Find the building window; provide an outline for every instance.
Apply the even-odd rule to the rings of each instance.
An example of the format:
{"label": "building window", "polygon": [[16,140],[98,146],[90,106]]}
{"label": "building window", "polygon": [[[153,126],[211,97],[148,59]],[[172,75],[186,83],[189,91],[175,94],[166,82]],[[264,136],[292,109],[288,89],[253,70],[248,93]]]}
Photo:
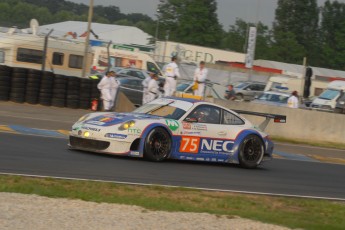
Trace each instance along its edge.
{"label": "building window", "polygon": [[64,54],[63,53],[55,52],[53,54],[52,64],[55,65],[63,65],[64,58]]}
{"label": "building window", "polygon": [[82,69],[83,61],[83,56],[77,55],[72,55],[72,53],[69,57],[69,67],[72,68]]}
{"label": "building window", "polygon": [[42,64],[43,56],[43,51],[39,50],[28,49],[24,48],[18,48],[17,53],[17,61],[33,63]]}

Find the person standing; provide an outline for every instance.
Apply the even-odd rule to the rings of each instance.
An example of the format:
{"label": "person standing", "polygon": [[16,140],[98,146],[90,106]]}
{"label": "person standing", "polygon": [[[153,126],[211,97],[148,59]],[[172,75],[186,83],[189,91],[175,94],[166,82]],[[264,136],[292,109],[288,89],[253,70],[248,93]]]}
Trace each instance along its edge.
{"label": "person standing", "polygon": [[291,108],[297,108],[299,107],[298,98],[298,93],[297,91],[293,91],[291,95],[288,99],[288,107]]}
{"label": "person standing", "polygon": [[208,71],[205,67],[205,62],[203,61],[201,61],[198,68],[197,67],[194,73],[194,84],[197,84],[197,88],[194,91],[194,95],[197,96],[204,96],[205,83],[207,78]]}
{"label": "person standing", "polygon": [[149,75],[150,76],[148,76],[142,81],[143,89],[143,98],[142,103],[143,105],[147,103],[149,101],[147,101],[149,97],[148,88],[149,83],[152,78],[152,77],[154,73],[150,72]]}
{"label": "person standing", "polygon": [[231,84],[229,85],[228,86],[228,90],[226,90],[224,97],[226,99],[231,100],[235,100],[236,98],[236,94],[233,88],[233,85]]}
{"label": "person standing", "polygon": [[161,96],[160,95],[160,94],[158,82],[158,76],[157,74],[153,74],[151,79],[148,85],[148,90],[147,103],[154,100],[155,99]]}
{"label": "person standing", "polygon": [[177,58],[175,56],[171,58],[171,63],[168,64],[165,68],[165,72],[166,78],[164,88],[165,93],[164,96],[169,97],[169,96],[173,96],[176,90],[176,79],[180,77],[179,69],[176,63]]}
{"label": "person standing", "polygon": [[103,101],[103,106],[105,111],[110,111],[114,105],[116,98],[117,90],[120,84],[115,78],[115,74],[116,75],[114,71],[108,71],[98,84],[97,87],[101,92],[101,98]]}

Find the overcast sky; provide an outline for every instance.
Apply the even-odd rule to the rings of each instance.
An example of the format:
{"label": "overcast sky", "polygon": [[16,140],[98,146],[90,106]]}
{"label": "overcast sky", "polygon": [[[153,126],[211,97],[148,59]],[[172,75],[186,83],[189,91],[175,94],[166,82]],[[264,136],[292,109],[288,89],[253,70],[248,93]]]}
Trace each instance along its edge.
{"label": "overcast sky", "polygon": [[[229,25],[233,25],[237,17],[246,21],[255,22],[258,20],[262,21],[265,25],[271,26],[272,22],[273,22],[278,0],[217,0],[218,6],[218,16],[220,23],[222,23],[225,29],[227,29]],[[153,18],[156,11],[159,0],[94,0],[94,5],[114,5],[119,7],[121,12],[126,13],[140,13],[148,15]],[[73,2],[80,3],[89,4],[90,0],[68,0]],[[326,0],[318,0],[319,6],[323,5]],[[337,1],[345,3],[345,0],[339,0]]]}

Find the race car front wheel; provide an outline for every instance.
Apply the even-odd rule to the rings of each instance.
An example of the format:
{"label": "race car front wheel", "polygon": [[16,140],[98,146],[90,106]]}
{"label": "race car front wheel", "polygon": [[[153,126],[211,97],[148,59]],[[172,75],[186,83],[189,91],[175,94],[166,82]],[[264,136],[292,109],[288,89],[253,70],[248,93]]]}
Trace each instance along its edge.
{"label": "race car front wheel", "polygon": [[240,146],[239,157],[239,161],[241,166],[247,168],[256,168],[261,162],[263,158],[264,154],[264,146],[262,140],[256,135],[247,135],[249,136],[245,137]]}
{"label": "race car front wheel", "polygon": [[145,142],[144,156],[148,159],[152,161],[162,161],[168,157],[171,151],[171,138],[167,131],[163,128],[159,127],[155,127],[157,128],[152,129],[147,136]]}

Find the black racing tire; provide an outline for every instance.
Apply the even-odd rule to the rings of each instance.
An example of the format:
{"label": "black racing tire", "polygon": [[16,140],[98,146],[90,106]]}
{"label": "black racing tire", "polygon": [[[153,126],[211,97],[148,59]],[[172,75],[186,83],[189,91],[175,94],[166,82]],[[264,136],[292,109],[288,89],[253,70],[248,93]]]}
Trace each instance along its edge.
{"label": "black racing tire", "polygon": [[13,67],[12,71],[15,75],[16,73],[21,74],[25,74],[26,76],[26,74],[28,70],[28,69],[20,67]]}
{"label": "black racing tire", "polygon": [[251,168],[249,169],[255,168],[260,164],[264,156],[264,146],[263,142],[259,136],[252,134],[245,137],[240,146],[239,153],[239,162],[242,167],[247,168]]}
{"label": "black racing tire", "polygon": [[10,82],[11,81],[11,77],[8,75],[0,75],[0,81],[6,82]]}
{"label": "black racing tire", "polygon": [[144,155],[148,160],[155,161],[157,162],[162,161],[169,157],[172,148],[172,144],[171,137],[169,134],[164,128],[160,127],[156,127],[150,131],[145,140],[144,151]]}
{"label": "black racing tire", "polygon": [[18,103],[24,103],[25,102],[25,98],[23,97],[12,97],[11,95],[10,100],[10,101]]}
{"label": "black racing tire", "polygon": [[78,109],[79,107],[79,100],[66,100],[66,106],[67,108]]}
{"label": "black racing tire", "polygon": [[51,105],[55,107],[65,107],[65,99],[55,98],[53,98],[51,102]]}
{"label": "black racing tire", "polygon": [[9,100],[9,96],[8,95],[4,95],[0,94],[0,101],[8,101]]}
{"label": "black racing tire", "polygon": [[39,97],[39,104],[46,106],[51,106],[51,103],[52,99],[50,98],[43,97]]}
{"label": "black racing tire", "polygon": [[0,71],[7,72],[11,72],[12,70],[12,68],[8,66],[4,65],[0,65]]}

